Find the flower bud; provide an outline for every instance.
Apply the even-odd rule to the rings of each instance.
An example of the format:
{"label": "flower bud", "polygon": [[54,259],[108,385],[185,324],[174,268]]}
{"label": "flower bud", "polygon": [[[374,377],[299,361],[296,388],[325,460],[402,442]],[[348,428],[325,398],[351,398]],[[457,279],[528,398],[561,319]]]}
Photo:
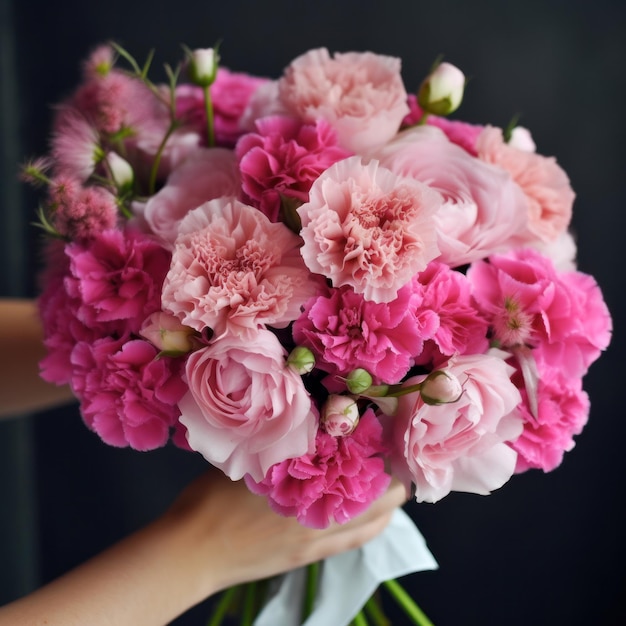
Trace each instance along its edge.
{"label": "flower bud", "polygon": [[139,334],[150,342],[164,354],[172,356],[184,354],[192,350],[193,346],[191,340],[194,330],[189,327],[182,325],[178,318],[170,314],[162,312],[157,312],[150,315],[144,322]]}
{"label": "flower bud", "polygon": [[187,50],[188,66],[188,72],[190,80],[196,85],[203,87],[208,87],[214,82],[216,77],[219,58],[216,48]]}
{"label": "flower bud", "polygon": [[346,436],[352,433],[356,427],[360,418],[358,407],[356,401],[353,397],[345,395],[331,394],[327,399],[322,409],[321,416],[321,422],[324,429],[329,435],[336,437]]}
{"label": "flower bud", "polygon": [[420,393],[424,402],[429,405],[437,405],[457,402],[464,391],[461,384],[456,376],[444,370],[437,370],[428,375],[426,379],[421,384]]}
{"label": "flower bud", "polygon": [[298,346],[292,350],[287,359],[288,366],[297,373],[301,375],[311,372],[315,365],[315,358],[311,350],[303,346]]}
{"label": "flower bud", "polygon": [[465,76],[458,68],[448,62],[444,62],[439,64],[421,85],[418,94],[418,103],[425,112],[441,116],[448,115],[457,109],[461,103],[463,97],[465,82]]}
{"label": "flower bud", "polygon": [[356,368],[349,373],[346,379],[346,384],[349,391],[354,394],[362,394],[370,388],[373,382],[372,377],[369,372],[362,368]]}
{"label": "flower bud", "polygon": [[529,130],[521,126],[517,126],[512,129],[508,143],[511,146],[519,150],[532,153],[536,151],[536,145]]}
{"label": "flower bud", "polygon": [[127,190],[131,188],[134,180],[134,173],[132,167],[129,163],[115,152],[109,152],[105,158],[107,166],[115,184],[119,190]]}

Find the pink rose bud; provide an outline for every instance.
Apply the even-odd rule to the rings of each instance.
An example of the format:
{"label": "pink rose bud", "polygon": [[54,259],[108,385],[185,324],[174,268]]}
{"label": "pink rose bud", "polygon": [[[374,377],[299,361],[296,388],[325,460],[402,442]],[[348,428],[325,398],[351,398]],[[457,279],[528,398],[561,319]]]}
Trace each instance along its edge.
{"label": "pink rose bud", "polygon": [[215,81],[219,59],[219,56],[216,48],[187,50],[188,66],[189,79],[195,84],[202,87],[208,87]]}
{"label": "pink rose bud", "polygon": [[292,370],[301,375],[311,372],[315,365],[315,358],[311,350],[303,346],[298,346],[292,350],[287,359],[287,363]]}
{"label": "pink rose bud", "polygon": [[346,379],[346,384],[349,391],[354,394],[361,394],[368,390],[372,386],[373,380],[371,374],[363,368],[357,368],[349,373]]}
{"label": "pink rose bud", "polygon": [[444,370],[438,370],[433,372],[421,383],[420,393],[424,402],[429,405],[436,405],[453,403],[459,400],[463,392],[463,388],[458,378],[451,373]]}
{"label": "pink rose bud", "polygon": [[195,331],[189,327],[182,325],[178,318],[170,314],[162,312],[158,312],[150,315],[144,322],[140,331],[140,335],[152,343],[158,349],[162,352],[168,355],[179,355],[184,354],[192,350],[193,346],[191,340],[191,336],[195,334]]}
{"label": "pink rose bud", "polygon": [[120,190],[127,190],[131,188],[134,180],[134,173],[131,165],[124,159],[115,152],[109,152],[105,158],[106,164],[116,186]]}
{"label": "pink rose bud", "polygon": [[533,153],[536,151],[536,145],[529,130],[523,127],[517,126],[511,131],[511,136],[507,144],[521,151]]}
{"label": "pink rose bud", "polygon": [[336,437],[346,436],[352,433],[356,427],[360,417],[357,403],[353,397],[345,395],[331,394],[327,399],[322,409],[321,416],[321,422],[325,431],[330,435]]}
{"label": "pink rose bud", "polygon": [[465,82],[465,76],[458,68],[448,62],[444,62],[439,64],[421,85],[418,94],[418,103],[423,110],[429,113],[441,116],[448,115],[457,109],[461,103],[463,97]]}

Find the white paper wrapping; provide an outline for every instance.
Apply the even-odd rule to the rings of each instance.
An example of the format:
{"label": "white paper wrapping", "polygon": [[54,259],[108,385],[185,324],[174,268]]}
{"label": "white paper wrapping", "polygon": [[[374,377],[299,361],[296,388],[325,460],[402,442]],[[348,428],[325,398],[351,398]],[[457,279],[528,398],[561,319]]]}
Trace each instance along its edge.
{"label": "white paper wrapping", "polygon": [[334,556],[324,561],[322,568],[313,612],[302,625],[300,621],[306,580],[306,567],[295,570],[282,577],[273,596],[254,622],[255,626],[347,626],[382,582],[416,572],[437,569],[438,565],[427,547],[423,537],[412,520],[399,508],[394,514],[390,523],[383,533],[360,548]]}

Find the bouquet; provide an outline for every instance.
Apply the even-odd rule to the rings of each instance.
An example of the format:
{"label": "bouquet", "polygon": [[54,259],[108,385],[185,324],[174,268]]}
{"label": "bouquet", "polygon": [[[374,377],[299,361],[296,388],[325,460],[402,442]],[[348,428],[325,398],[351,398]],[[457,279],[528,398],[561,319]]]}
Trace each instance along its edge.
{"label": "bouquet", "polygon": [[611,319],[595,278],[575,269],[576,244],[569,230],[574,196],[568,177],[554,158],[539,154],[528,130],[513,123],[505,129],[447,118],[461,103],[466,80],[458,67],[439,61],[414,95],[406,92],[399,59],[370,52],[331,53],[320,47],[296,57],[276,80],[235,72],[221,65],[218,48],[188,50],[178,67],[165,66],[167,80],[160,85],[149,78],[152,54],[142,66],[125,50],[113,43],[97,48],[84,64],[82,84],[56,109],[49,155],[24,165],[24,178],[47,188],[38,221],[49,240],[39,303],[48,353],[41,363],[42,376],[51,383],[72,385],[85,424],[108,444],[147,451],[169,443],[200,453],[212,465],[266,497],[274,510],[315,528],[351,520],[380,496],[395,474],[418,502],[436,502],[454,490],[488,495],[520,471],[557,468],[589,417],[589,400],[581,385],[584,374],[610,342]]}

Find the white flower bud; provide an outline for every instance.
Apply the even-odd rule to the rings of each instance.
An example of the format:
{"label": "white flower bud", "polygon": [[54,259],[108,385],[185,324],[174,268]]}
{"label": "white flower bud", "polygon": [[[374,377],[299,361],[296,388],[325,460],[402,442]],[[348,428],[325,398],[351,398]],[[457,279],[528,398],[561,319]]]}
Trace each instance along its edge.
{"label": "white flower bud", "polygon": [[321,416],[321,422],[324,429],[329,435],[336,437],[346,436],[352,433],[356,427],[360,418],[358,407],[356,401],[353,397],[345,395],[331,394],[327,399],[322,409]]}
{"label": "white flower bud", "polygon": [[169,355],[174,355],[185,354],[193,349],[191,338],[195,331],[189,327],[185,326],[174,316],[170,314],[162,312],[156,312],[149,316],[144,322],[140,331],[140,335],[152,343],[158,349],[162,352]]}
{"label": "white flower bud", "polygon": [[187,50],[188,64],[188,71],[190,80],[195,84],[202,87],[208,87],[215,81],[219,59],[216,48],[208,48],[206,49],[196,49],[192,51]]}
{"label": "white flower bud", "polygon": [[287,359],[288,366],[297,373],[301,375],[311,372],[315,365],[315,358],[311,350],[303,346],[298,346],[292,350]]}
{"label": "white flower bud", "polygon": [[131,165],[124,159],[115,152],[109,152],[105,158],[109,171],[117,188],[121,190],[128,189],[132,186],[134,179],[134,172]]}
{"label": "white flower bud", "polygon": [[441,116],[448,115],[457,109],[461,103],[463,97],[465,82],[465,76],[457,67],[447,62],[439,64],[421,85],[418,94],[418,103],[425,112]]}
{"label": "white flower bud", "polygon": [[529,130],[521,126],[517,126],[512,129],[510,138],[507,144],[519,150],[532,153],[536,151],[536,145]]}
{"label": "white flower bud", "polygon": [[424,402],[429,405],[435,405],[453,403],[460,399],[464,389],[456,376],[449,372],[444,370],[437,370],[428,375],[426,379],[421,384],[420,393]]}

